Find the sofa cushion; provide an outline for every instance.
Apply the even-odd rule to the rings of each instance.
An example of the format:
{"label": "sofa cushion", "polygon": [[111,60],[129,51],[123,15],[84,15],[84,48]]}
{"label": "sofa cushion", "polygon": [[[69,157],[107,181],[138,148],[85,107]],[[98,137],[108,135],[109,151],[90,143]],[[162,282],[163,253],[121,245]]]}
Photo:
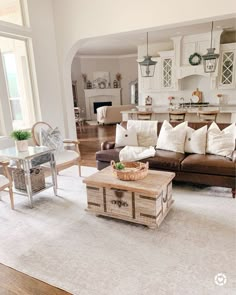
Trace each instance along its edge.
{"label": "sofa cushion", "polygon": [[182,161],[181,166],[181,170],[187,172],[193,172],[207,174],[231,176],[235,176],[236,167],[235,163],[228,158],[223,157],[221,156],[205,154],[207,155],[192,154],[194,155],[189,155]]}
{"label": "sofa cushion", "polygon": [[122,148],[121,146],[120,148],[118,148],[107,150],[103,150],[96,152],[96,159],[97,161],[110,162],[111,160],[115,160],[113,161],[118,162],[119,160],[119,153]]}
{"label": "sofa cushion", "polygon": [[229,157],[230,158],[232,158],[232,154],[235,148],[236,130],[235,123],[232,124],[226,128],[222,130],[221,130],[215,122],[212,122],[212,123],[208,130],[207,137],[207,147],[206,149],[207,153],[212,154]]}
{"label": "sofa cushion", "polygon": [[156,169],[172,171],[179,171],[181,166],[181,162],[182,162],[186,155],[185,154],[168,151],[162,150],[157,150],[155,156],[156,157],[151,158],[151,157],[140,161],[145,162],[149,161],[149,167],[152,169]]}
{"label": "sofa cushion", "polygon": [[167,121],[165,120],[162,125],[160,133],[158,138],[156,147],[159,149],[173,151],[173,152],[184,153],[185,139],[187,130],[187,126],[188,122],[183,122],[173,128],[171,124]]}
{"label": "sofa cushion", "polygon": [[138,146],[137,135],[135,128],[132,125],[130,128],[126,129],[121,126],[122,125],[117,124],[116,127],[116,128],[115,147],[132,146]]}
{"label": "sofa cushion", "polygon": [[185,142],[185,152],[187,153],[206,154],[206,143],[207,129],[207,125],[204,126],[196,130],[193,129],[189,127],[187,127],[187,132]]}
{"label": "sofa cushion", "polygon": [[134,120],[128,120],[127,125],[127,129],[133,127],[137,133],[137,137],[138,143],[139,146],[146,147],[155,146],[157,141],[157,126],[158,122],[156,121],[135,120]]}

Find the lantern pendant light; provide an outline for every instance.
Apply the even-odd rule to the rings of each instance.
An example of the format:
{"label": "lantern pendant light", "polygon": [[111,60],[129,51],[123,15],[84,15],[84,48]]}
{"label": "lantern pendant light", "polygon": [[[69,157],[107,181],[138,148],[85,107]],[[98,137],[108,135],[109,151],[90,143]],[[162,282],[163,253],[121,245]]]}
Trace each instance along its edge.
{"label": "lantern pendant light", "polygon": [[203,60],[204,72],[206,73],[210,73],[215,72],[217,64],[217,60],[219,56],[219,54],[214,53],[215,49],[215,48],[212,47],[212,39],[213,27],[213,23],[212,21],[211,30],[211,41],[210,48],[207,49],[207,53],[206,54],[202,56]]}
{"label": "lantern pendant light", "polygon": [[148,53],[148,32],[147,35],[147,54],[148,55],[144,56],[144,60],[140,62],[138,62],[140,66],[141,76],[144,77],[152,77],[154,76],[155,68],[157,62],[152,60],[152,56],[149,56]]}

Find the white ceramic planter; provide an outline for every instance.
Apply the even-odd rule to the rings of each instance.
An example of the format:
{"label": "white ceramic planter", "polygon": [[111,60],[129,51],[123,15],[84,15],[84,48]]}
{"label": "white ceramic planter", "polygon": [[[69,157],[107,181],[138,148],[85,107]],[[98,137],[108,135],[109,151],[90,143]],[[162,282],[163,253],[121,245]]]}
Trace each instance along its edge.
{"label": "white ceramic planter", "polygon": [[15,141],[17,150],[20,152],[23,152],[28,151],[28,140],[18,140],[20,141]]}

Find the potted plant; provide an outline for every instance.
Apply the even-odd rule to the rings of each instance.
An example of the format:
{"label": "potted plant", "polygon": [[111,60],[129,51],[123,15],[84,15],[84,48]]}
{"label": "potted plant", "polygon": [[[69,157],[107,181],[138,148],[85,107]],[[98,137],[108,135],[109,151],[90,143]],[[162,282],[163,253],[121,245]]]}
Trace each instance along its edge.
{"label": "potted plant", "polygon": [[15,130],[11,133],[11,137],[15,139],[17,149],[19,152],[23,152],[28,150],[28,140],[31,136],[31,133],[29,131],[19,130]]}

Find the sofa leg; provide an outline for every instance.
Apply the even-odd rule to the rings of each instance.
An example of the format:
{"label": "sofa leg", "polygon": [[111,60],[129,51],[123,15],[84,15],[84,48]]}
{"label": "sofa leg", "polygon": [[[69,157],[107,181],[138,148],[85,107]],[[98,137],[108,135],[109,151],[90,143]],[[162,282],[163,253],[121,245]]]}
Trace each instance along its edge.
{"label": "sofa leg", "polygon": [[232,197],[235,198],[236,192],[236,188],[232,188]]}

